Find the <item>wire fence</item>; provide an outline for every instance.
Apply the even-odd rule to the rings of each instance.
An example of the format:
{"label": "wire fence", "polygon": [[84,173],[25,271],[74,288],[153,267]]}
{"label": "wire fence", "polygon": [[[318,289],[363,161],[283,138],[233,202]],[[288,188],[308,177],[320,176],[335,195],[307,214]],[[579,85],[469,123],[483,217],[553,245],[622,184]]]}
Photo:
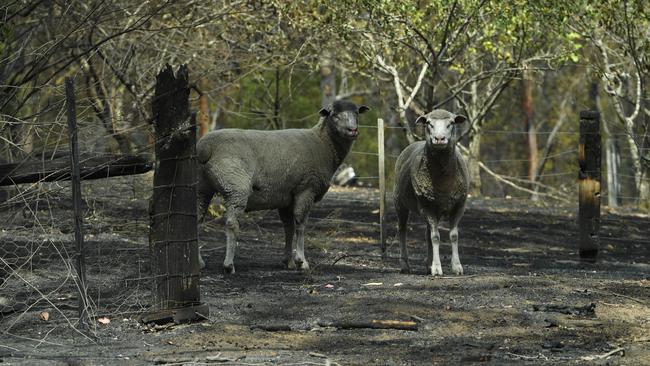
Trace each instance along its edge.
{"label": "wire fence", "polygon": [[[0,203],[0,214],[4,223],[0,236],[0,333],[7,337],[33,338],[34,325],[56,319],[67,327],[52,327],[53,331],[37,339],[44,342],[56,339],[57,333],[72,329],[78,330],[80,321],[76,305],[81,291],[75,269],[76,251],[73,238],[71,188],[69,181],[46,182],[47,176],[33,183],[17,184],[3,189],[6,198]],[[149,199],[153,185],[151,173],[83,181],[82,186],[86,256],[87,311],[92,319],[118,319],[122,316],[141,313],[151,308],[153,282],[149,243]],[[503,187],[505,181],[538,193],[576,202],[577,149],[572,147],[558,151],[553,151],[544,157],[549,168],[536,175],[536,181],[531,182],[528,175],[516,174],[506,169],[500,171],[501,164],[526,163],[530,160],[513,155],[500,158],[478,159],[488,168],[482,170],[483,182]],[[157,143],[152,137],[149,123],[126,124],[126,119],[118,121],[122,126],[111,131],[91,117],[93,112],[89,101],[82,100],[79,107],[80,122],[78,131],[83,148],[82,163],[88,162],[103,151],[118,148],[119,135],[134,133],[143,141],[130,148],[131,154],[152,157],[152,148]],[[54,122],[30,121],[16,122],[5,117],[0,125],[29,128],[34,141],[5,141],[7,148],[13,150],[17,163],[39,162],[44,167],[58,159],[65,158],[68,141],[64,113],[58,113]],[[326,200],[343,206],[359,204],[376,205],[377,221],[348,220],[338,215],[312,217],[309,221],[331,226],[339,230],[348,230],[352,227],[366,227],[368,231],[377,232],[380,228],[379,191],[374,199],[326,196]],[[640,198],[633,188],[637,177],[628,169],[616,174],[624,188],[617,195],[620,204],[632,205]],[[351,150],[348,162],[353,166],[359,162],[378,166],[378,151],[363,151]],[[520,198],[531,198],[531,193],[504,187],[501,195],[490,197],[490,200],[511,200],[515,194]],[[380,177],[378,171],[368,170],[355,178],[366,186],[377,187]],[[528,133],[517,131],[483,130],[482,134],[510,137]],[[360,125],[361,133],[375,134],[378,127],[374,125]],[[620,225],[622,220],[606,215],[602,220],[603,224]],[[393,166],[399,154],[385,153],[387,167]],[[633,240],[628,237],[607,237],[607,240],[623,242]],[[560,131],[556,133],[571,136],[577,141],[578,132]],[[402,126],[385,126],[387,130],[401,133]],[[557,170],[565,166],[568,158],[576,169]],[[257,240],[258,236],[242,234],[242,240]],[[118,158],[103,162],[103,167],[118,163]],[[42,146],[42,150],[28,152],[29,146]],[[650,243],[650,241],[634,238],[634,243]],[[389,183],[387,195],[390,202],[392,195]],[[389,167],[387,174],[390,182],[393,174]],[[541,202],[533,203],[552,205],[555,201]],[[601,197],[606,198],[610,193],[604,190]],[[90,337],[85,333],[79,332],[79,337]],[[53,103],[61,107],[63,101]],[[537,135],[549,135],[542,131]],[[638,220],[647,221],[647,216]]]}
{"label": "wire fence", "polygon": [[[520,162],[524,166],[530,162],[530,158],[515,158],[505,157],[501,159],[475,159],[486,168],[481,170],[482,182],[494,181],[498,184],[505,181],[518,188],[504,191],[502,195],[483,197],[491,202],[511,202],[515,199],[525,202],[532,206],[555,207],[558,203],[563,207],[576,219],[578,212],[577,182],[578,178],[578,149],[572,147],[565,150],[549,149],[546,156],[540,156],[546,167],[535,174],[535,180],[531,181],[529,174],[513,174],[509,171],[499,172],[499,166]],[[610,194],[607,179],[608,172],[604,168],[600,196],[608,211],[600,221],[604,226],[621,224],[621,217],[615,217],[619,205],[625,212],[634,211],[639,203],[640,196],[635,183],[638,176],[617,171],[613,175],[618,182],[618,188],[615,194],[617,205],[613,207],[607,207],[607,199]],[[344,225],[348,227],[366,227],[370,230],[379,230],[381,214],[377,206],[377,222],[364,222],[334,218],[312,218],[318,225]],[[530,135],[530,132],[522,131],[498,130],[482,129],[481,134],[487,136],[491,135],[508,138],[519,138],[523,135]],[[375,151],[361,151],[357,149],[351,151],[352,161],[360,159],[371,159],[377,161],[380,154]],[[603,235],[604,242],[637,243],[645,243],[646,241],[631,237],[614,237],[610,232]],[[331,203],[352,204],[367,203],[366,200],[335,197],[325,197]],[[370,175],[360,175],[357,179],[376,188],[380,176]],[[580,133],[572,131],[555,131],[555,134],[569,136],[573,141],[573,146],[577,146]],[[359,126],[363,132],[370,133],[377,130],[378,126],[364,124]],[[623,142],[619,142],[618,154],[626,156],[630,148]],[[386,153],[385,157],[389,164],[394,164],[399,155]],[[628,133],[610,133],[609,138],[628,138]],[[383,126],[387,130],[391,130],[401,133],[403,126]],[[551,131],[536,131],[534,135],[543,136],[551,135]],[[392,192],[390,186],[386,193],[387,201],[392,201]],[[648,222],[647,212],[639,211],[643,217],[640,222]],[[621,163],[619,159],[618,169],[629,171],[630,167],[620,167]],[[394,246],[396,238],[393,236],[387,239]],[[393,180],[393,171],[388,169],[389,180]],[[470,159],[468,151],[464,148],[465,159]],[[539,200],[539,196],[551,198]]]}
{"label": "wire fence", "polygon": [[[3,139],[3,156],[13,157],[11,164],[3,164],[0,176],[4,180],[33,178],[31,182],[0,187],[0,215],[3,222],[0,238],[0,330],[2,337],[57,343],[75,342],[78,337],[91,341],[98,329],[97,319],[115,319],[126,314],[140,313],[151,306],[151,280],[148,237],[149,218],[147,197],[151,194],[151,175],[134,175],[108,178],[110,167],[120,164],[120,155],[105,153],[117,149],[116,137],[135,132],[146,136],[148,123],[126,125],[126,120],[114,119],[116,125],[124,125],[112,131],[93,118],[89,100],[83,98],[77,102],[79,120],[77,131],[81,145],[80,167],[90,168],[82,178],[88,178],[89,172],[107,171],[106,179],[83,180],[82,185],[82,212],[84,219],[86,286],[82,286],[76,270],[79,253],[75,245],[71,185],[70,180],[54,180],[69,174],[68,132],[65,113],[66,106],[62,88],[54,88],[51,103],[61,110],[24,120],[1,116],[0,129],[9,136]],[[131,148],[131,154],[145,158],[151,156],[152,141]],[[79,310],[80,297],[88,317],[94,320],[85,326]],[[34,333],[34,329],[44,327],[49,330],[39,335]],[[79,88],[78,95],[88,95],[87,90]],[[79,337],[62,336],[71,332]]]}

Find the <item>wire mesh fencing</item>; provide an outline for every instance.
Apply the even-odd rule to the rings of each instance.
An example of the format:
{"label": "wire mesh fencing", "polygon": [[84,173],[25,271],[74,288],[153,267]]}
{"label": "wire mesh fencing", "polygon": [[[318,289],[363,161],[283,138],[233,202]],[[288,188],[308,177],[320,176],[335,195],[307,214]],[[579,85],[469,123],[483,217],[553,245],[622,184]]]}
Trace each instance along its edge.
{"label": "wire mesh fencing", "polygon": [[[3,164],[0,173],[4,198],[0,205],[0,213],[3,224],[0,239],[0,330],[3,336],[39,342],[70,343],[80,338],[89,340],[98,330],[98,319],[109,321],[122,315],[141,312],[151,305],[151,282],[148,241],[148,198],[151,193],[151,175],[128,175],[152,169],[148,161],[150,146],[146,143],[132,149],[132,161],[124,163],[124,154],[109,153],[108,143],[115,142],[115,131],[109,131],[89,114],[91,101],[82,98],[78,102],[78,134],[81,147],[80,159],[83,230],[85,241],[86,282],[84,287],[76,271],[79,252],[75,243],[72,193],[71,189],[69,143],[62,88],[54,89],[52,104],[61,109],[30,120],[3,119],[3,127],[22,132],[5,141],[3,155],[12,157],[11,163]],[[86,317],[92,320],[85,327],[80,326]],[[145,125],[134,126],[127,130],[141,129]],[[141,166],[133,170],[136,159]],[[82,88],[79,95],[88,95]]]}
{"label": "wire mesh fencing", "polygon": [[[578,138],[581,133],[569,129],[565,131],[539,131],[533,132],[542,139],[552,133],[563,137],[562,141],[550,143],[547,149],[541,149],[537,169],[532,177],[527,169],[532,159],[523,151],[508,151],[507,155],[498,153],[499,146],[505,146],[508,142],[528,136],[531,132],[487,129],[481,131],[482,138],[487,141],[487,156],[472,156],[467,148],[467,142],[460,142],[459,148],[467,161],[479,165],[482,185],[488,187],[487,193],[471,196],[470,201],[492,202],[501,209],[511,201],[514,210],[520,208],[522,204],[531,208],[538,207],[553,209],[560,207],[576,222],[571,231],[578,232],[578,195],[577,183],[578,175]],[[635,235],[626,236],[615,230],[610,230],[615,223],[623,224],[624,220],[621,215],[637,212],[643,217],[647,218],[647,213],[637,207],[642,199],[638,187],[639,175],[634,173],[630,159],[630,147],[625,146],[629,134],[622,132],[614,132],[602,136],[603,143],[611,139],[617,141],[616,159],[617,169],[609,170],[608,160],[612,158],[603,154],[601,190],[597,194],[602,201],[604,215],[601,220],[605,228],[603,232],[604,242],[613,242],[632,245],[640,241]],[[381,193],[377,192],[375,201],[377,206],[373,212],[377,214],[377,222],[360,222],[328,217],[314,219],[317,221],[336,224],[373,227],[379,230],[380,222],[379,202]],[[392,183],[394,179],[394,164],[399,154],[385,153],[386,178],[389,182],[385,193],[388,201],[392,202]],[[375,165],[380,160],[378,151],[364,151],[354,148],[350,153],[348,160],[352,166],[356,160],[371,160]],[[366,185],[377,187],[379,178],[378,170],[371,171],[357,178]],[[352,199],[335,196],[328,199],[352,205],[362,203],[364,199]],[[384,126],[388,136],[392,133],[403,134],[403,126]],[[378,127],[366,124],[361,126],[362,132],[370,133]],[[391,229],[392,236],[387,239],[393,246],[395,240],[394,233]],[[610,195],[614,196],[614,201],[607,201]],[[387,211],[393,210],[392,205],[388,204]],[[388,222],[391,228],[395,223]],[[610,184],[613,179],[617,184]]]}
{"label": "wire mesh fencing", "polygon": [[[154,300],[149,240],[149,201],[153,185],[152,173],[111,177],[108,172],[104,179],[83,180],[82,185],[86,273],[86,290],[80,289],[76,272],[71,186],[68,180],[48,181],[58,172],[45,169],[68,159],[65,151],[68,143],[64,113],[56,113],[53,122],[23,121],[20,130],[29,130],[33,141],[18,141],[6,145],[19,166],[40,167],[41,174],[35,182],[10,185],[3,188],[5,199],[0,205],[0,212],[3,228],[0,234],[0,332],[6,336],[48,342],[65,342],[56,336],[70,329],[79,330],[78,301],[81,292],[91,319],[117,319],[141,313],[151,308]],[[482,130],[488,153],[479,157],[482,181],[491,192],[478,200],[507,203],[516,200],[532,207],[562,205],[574,216],[577,209],[577,131],[556,132],[568,139],[542,157],[546,164],[532,182],[525,169],[530,160],[519,151],[494,152],[503,140],[522,138],[520,131]],[[365,148],[356,145],[345,162],[352,166],[377,167],[364,169],[356,178],[365,189],[363,195],[326,195],[323,204],[326,211],[314,212],[309,221],[335,233],[350,232],[377,245],[380,230],[379,193],[379,152],[375,147]],[[121,128],[110,130],[90,116],[93,112],[90,101],[80,99],[79,104],[79,132],[83,163],[109,167],[119,162],[109,151],[119,150],[118,134],[131,133],[139,144],[130,147],[131,154],[151,161],[154,142],[148,122],[128,123],[120,120]],[[617,197],[620,209],[606,208],[607,214],[602,218],[607,242],[638,245],[647,244],[647,240],[614,229],[630,218],[617,216],[617,212],[636,212],[633,207],[639,198],[635,185],[639,178],[630,167],[624,134],[611,134],[620,140],[619,154],[624,163],[615,175],[621,181]],[[385,155],[387,200],[391,202],[394,165],[400,151],[387,147]],[[376,215],[376,221],[360,221],[347,214],[350,206],[358,206]],[[282,233],[271,235],[260,226],[257,236],[242,234],[242,240],[257,240],[263,236],[282,242]],[[214,234],[225,243],[222,227],[217,224],[204,227],[203,233]],[[376,138],[377,126],[363,123],[360,132]],[[401,126],[386,126],[386,140],[403,132]],[[44,324],[46,331],[35,337],[35,329],[42,329]],[[42,147],[27,153],[29,144]],[[98,322],[92,322],[91,333],[98,329]],[[64,101],[56,101],[56,105],[64,109]],[[83,338],[89,337],[84,332],[74,332]],[[540,131],[539,136],[546,136],[549,132]],[[642,213],[638,220],[648,220]],[[97,165],[97,156],[104,159]],[[394,244],[394,235],[387,240]],[[609,194],[605,188],[602,199]]]}

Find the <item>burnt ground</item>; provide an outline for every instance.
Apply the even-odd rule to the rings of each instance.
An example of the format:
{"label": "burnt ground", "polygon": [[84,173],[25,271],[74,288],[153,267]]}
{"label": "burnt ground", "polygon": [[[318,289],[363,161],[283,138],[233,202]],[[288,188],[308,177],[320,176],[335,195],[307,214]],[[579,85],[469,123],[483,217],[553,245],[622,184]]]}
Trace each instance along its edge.
{"label": "burnt ground", "polygon": [[[519,199],[471,199],[460,228],[460,254],[466,275],[433,278],[425,274],[424,224],[413,218],[409,238],[413,274],[399,274],[394,211],[388,210],[389,259],[382,261],[378,251],[378,192],[371,189],[333,189],[313,211],[306,235],[306,250],[312,269],[308,274],[282,269],[283,230],[276,212],[250,213],[241,225],[242,238],[235,262],[237,274],[227,276],[220,271],[225,249],[222,219],[213,219],[201,226],[200,235],[207,264],[201,280],[202,300],[211,306],[209,319],[200,323],[157,327],[140,324],[138,317],[150,304],[147,251],[147,194],[150,183],[144,176],[85,182],[89,293],[94,305],[92,315],[112,320],[106,326],[92,321],[89,339],[75,331],[77,297],[63,247],[73,259],[68,192],[64,185],[47,194],[29,197],[29,213],[19,204],[0,213],[5,226],[0,236],[3,260],[36,252],[0,285],[0,360],[7,364],[158,364],[323,365],[405,365],[474,363],[489,364],[612,364],[641,365],[650,363],[650,218],[630,210],[603,211],[601,257],[596,265],[577,262],[577,231],[574,207],[546,206]],[[338,329],[325,324],[374,320],[415,321],[418,331],[383,329]],[[450,249],[447,231],[441,231],[443,271],[450,273]],[[283,331],[265,331],[254,327],[283,326]]]}

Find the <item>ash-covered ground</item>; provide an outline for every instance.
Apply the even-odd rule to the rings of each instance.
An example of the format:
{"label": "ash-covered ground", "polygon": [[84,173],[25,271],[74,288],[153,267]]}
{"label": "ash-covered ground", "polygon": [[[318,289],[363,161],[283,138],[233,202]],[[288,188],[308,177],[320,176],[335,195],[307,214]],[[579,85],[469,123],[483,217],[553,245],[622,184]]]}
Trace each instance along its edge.
{"label": "ash-covered ground", "polygon": [[[93,319],[87,336],[76,330],[78,296],[74,286],[72,216],[67,184],[50,185],[1,212],[4,225],[0,238],[2,259],[13,266],[0,288],[0,359],[7,364],[213,364],[270,365],[281,364],[404,365],[476,363],[500,365],[505,364],[650,364],[650,217],[629,210],[603,210],[600,259],[595,265],[577,261],[576,207],[538,204],[526,200],[471,198],[460,228],[460,250],[465,276],[450,276],[448,233],[442,229],[443,278],[425,275],[424,223],[412,218],[409,242],[413,274],[400,274],[393,205],[388,202],[389,259],[382,261],[379,249],[378,191],[371,189],[334,188],[312,212],[306,235],[306,252],[312,268],[308,273],[286,270],[281,266],[284,241],[282,226],[275,211],[251,213],[241,223],[242,236],[235,261],[236,274],[224,275],[221,269],[225,248],[222,219],[214,218],[200,226],[200,241],[207,264],[201,279],[202,300],[211,306],[209,319],[196,324],[161,326],[142,325],[137,319],[151,304],[148,253],[148,201],[151,180],[145,175],[84,182],[88,277]],[[370,329],[342,329],[325,326],[331,323],[355,324],[375,320],[415,321],[418,330]],[[284,331],[265,331],[256,327],[282,327]],[[111,320],[107,325],[97,322],[98,318]],[[31,254],[29,261],[15,259]]]}

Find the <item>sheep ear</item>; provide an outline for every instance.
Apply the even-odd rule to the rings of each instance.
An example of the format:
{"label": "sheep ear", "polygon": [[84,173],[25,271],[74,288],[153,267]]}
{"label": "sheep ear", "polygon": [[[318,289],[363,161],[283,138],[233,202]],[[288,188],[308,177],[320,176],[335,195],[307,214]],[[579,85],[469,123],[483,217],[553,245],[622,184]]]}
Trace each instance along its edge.
{"label": "sheep ear", "polygon": [[455,139],[458,140],[465,136],[469,131],[471,126],[465,116],[459,115],[454,118],[454,125],[456,126],[454,130]]}
{"label": "sheep ear", "polygon": [[358,109],[358,113],[361,114],[366,112],[370,110],[370,108],[369,107],[365,105],[361,105]]}
{"label": "sheep ear", "polygon": [[427,120],[425,116],[421,116],[416,119],[416,124],[420,124],[425,125],[427,122]]}
{"label": "sheep ear", "polygon": [[456,115],[454,119],[454,124],[459,124],[464,122],[468,119],[465,116],[461,115]]}
{"label": "sheep ear", "polygon": [[330,115],[330,111],[326,108],[322,108],[319,112],[320,116],[324,117],[328,117]]}

